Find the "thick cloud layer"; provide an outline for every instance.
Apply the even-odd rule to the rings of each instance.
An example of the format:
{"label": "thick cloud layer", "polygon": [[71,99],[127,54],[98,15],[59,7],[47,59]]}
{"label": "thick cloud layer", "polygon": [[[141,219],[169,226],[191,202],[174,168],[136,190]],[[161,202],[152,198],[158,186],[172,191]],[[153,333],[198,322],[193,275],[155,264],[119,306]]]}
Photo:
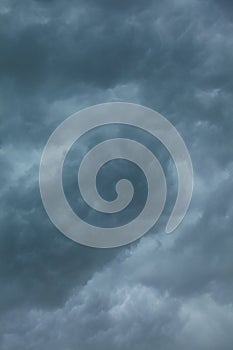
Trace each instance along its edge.
{"label": "thick cloud layer", "polygon": [[[0,194],[2,206],[0,214],[0,349],[5,350],[54,350],[143,349],[147,350],[194,349],[233,350],[233,261],[232,256],[233,238],[232,229],[233,207],[232,153],[233,45],[233,9],[231,1],[202,0],[142,1],[122,0],[52,1],[44,0],[30,1],[2,0],[0,6],[0,103],[1,107],[0,144]],[[189,149],[194,164],[195,184],[193,199],[189,212],[181,226],[170,236],[165,236],[164,227],[174,199],[176,186],[171,165],[159,144],[151,145],[159,155],[167,173],[172,173],[169,179],[170,196],[162,218],[151,232],[135,243],[118,249],[98,250],[76,244],[60,234],[50,222],[43,208],[39,194],[38,177],[39,161],[44,144],[55,127],[70,114],[90,105],[109,101],[125,101],[139,103],[155,109],[172,121],[183,137]],[[67,160],[68,167],[66,188],[71,202],[75,203],[74,181],[75,171],[74,157]],[[98,131],[80,144],[81,155],[85,154],[90,144],[101,140]],[[103,194],[112,198],[111,183],[107,183],[107,189],[102,188]],[[138,175],[129,167],[127,171],[137,183]],[[119,165],[114,164],[113,173],[120,177]],[[82,207],[83,215],[93,219],[92,214]],[[151,140],[139,134],[143,142],[150,146]],[[138,190],[143,189],[143,181],[138,184]],[[127,133],[120,128],[117,133]]]}

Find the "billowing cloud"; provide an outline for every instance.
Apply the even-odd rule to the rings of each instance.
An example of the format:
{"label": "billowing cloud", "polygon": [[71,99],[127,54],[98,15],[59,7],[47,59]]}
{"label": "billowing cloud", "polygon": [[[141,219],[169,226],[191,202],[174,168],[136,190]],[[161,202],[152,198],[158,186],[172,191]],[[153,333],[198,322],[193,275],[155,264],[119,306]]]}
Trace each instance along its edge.
{"label": "billowing cloud", "polygon": [[[1,118],[0,133],[0,194],[2,206],[0,217],[0,346],[2,350],[30,349],[63,350],[133,349],[216,349],[233,350],[232,326],[233,322],[232,297],[233,293],[232,232],[233,203],[232,122],[233,67],[232,46],[232,6],[230,1],[201,0],[147,1],[92,1],[25,1],[3,0],[0,5],[0,91]],[[165,223],[174,199],[176,186],[173,175],[169,177],[170,193],[163,216],[154,229],[140,240],[128,246],[116,249],[98,250],[78,245],[60,234],[48,219],[41,202],[38,183],[38,170],[42,149],[52,131],[66,117],[84,107],[107,101],[126,101],[140,103],[153,108],[165,115],[179,130],[189,149],[194,164],[195,184],[193,198],[189,212],[181,226],[170,236],[164,233]],[[76,147],[67,162],[66,189],[71,201],[75,206]],[[167,173],[174,170],[161,146],[139,132],[138,136],[159,155]],[[99,142],[102,134],[97,131],[79,145],[83,156],[91,143]],[[112,196],[111,182],[103,182],[101,189],[106,196]],[[126,170],[136,184],[139,175],[130,167]],[[120,176],[123,170],[116,164],[112,164],[114,176]],[[84,215],[93,215],[82,208]],[[140,181],[137,190],[144,188]],[[128,130],[119,129],[124,135]]]}

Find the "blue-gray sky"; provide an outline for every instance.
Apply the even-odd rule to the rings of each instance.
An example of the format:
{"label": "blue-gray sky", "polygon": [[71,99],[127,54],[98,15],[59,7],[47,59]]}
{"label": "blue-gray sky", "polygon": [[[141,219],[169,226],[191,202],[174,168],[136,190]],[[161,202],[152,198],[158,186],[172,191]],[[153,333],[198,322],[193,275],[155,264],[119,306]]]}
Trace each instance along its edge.
{"label": "blue-gray sky", "polygon": [[[233,350],[233,228],[233,161],[232,157],[233,141],[233,6],[231,0],[82,0],[42,0],[0,0],[0,165],[1,201],[0,226],[0,350],[106,350],[110,349],[161,350]],[[91,105],[111,101],[135,102],[155,109],[169,119],[177,128],[186,142],[193,161],[195,180],[194,194],[190,209],[184,221],[172,235],[168,236],[163,232],[176,187],[172,182],[173,176],[169,179],[171,194],[163,217],[151,232],[135,243],[121,248],[106,250],[85,247],[71,241],[56,230],[45,213],[40,199],[38,181],[39,161],[44,144],[55,127],[69,115]],[[101,139],[101,130],[73,150],[68,165],[66,190],[71,202],[75,204],[75,150],[85,152],[89,144]],[[157,143],[155,147],[163,162],[167,174],[174,169]],[[138,184],[137,190],[143,190],[143,179],[136,181],[138,174],[129,167],[128,172]],[[121,164],[112,164],[115,174],[121,175]],[[82,207],[82,215],[92,215]],[[135,203],[136,210],[140,204]],[[139,200],[145,197],[138,195]]]}

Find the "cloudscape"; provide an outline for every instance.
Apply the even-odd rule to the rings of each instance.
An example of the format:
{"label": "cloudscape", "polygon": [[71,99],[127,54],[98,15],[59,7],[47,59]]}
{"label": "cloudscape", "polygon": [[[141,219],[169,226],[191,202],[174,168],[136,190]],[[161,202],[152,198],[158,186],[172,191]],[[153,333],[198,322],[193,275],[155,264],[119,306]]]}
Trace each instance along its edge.
{"label": "cloudscape", "polygon": [[[1,209],[0,216],[0,350],[7,350],[156,350],[233,350],[233,344],[233,177],[233,2],[228,0],[115,0],[0,0],[0,184]],[[99,213],[85,204],[80,195],[77,183],[77,166],[88,150],[100,141],[113,137],[135,137],[154,152],[163,166],[167,179],[168,195],[163,213],[154,227],[140,239],[122,247],[107,249],[96,249],[79,244],[64,236],[50,221],[41,201],[38,176],[41,156],[44,146],[54,129],[70,115],[84,108],[101,103],[117,101],[135,103],[154,109],[163,115],[176,127],[186,144],[192,160],[194,173],[194,186],[193,197],[185,219],[172,234],[166,234],[164,230],[177,194],[177,180],[176,169],[163,145],[145,133],[121,126],[97,128],[73,145],[64,163],[64,191],[74,211],[87,221],[106,228],[117,223],[125,224],[141,211],[147,196],[145,176],[135,165],[119,159],[103,166],[97,177],[97,185],[104,198],[110,201],[115,198],[114,183],[123,177],[131,180],[136,192],[129,207],[119,215]]]}

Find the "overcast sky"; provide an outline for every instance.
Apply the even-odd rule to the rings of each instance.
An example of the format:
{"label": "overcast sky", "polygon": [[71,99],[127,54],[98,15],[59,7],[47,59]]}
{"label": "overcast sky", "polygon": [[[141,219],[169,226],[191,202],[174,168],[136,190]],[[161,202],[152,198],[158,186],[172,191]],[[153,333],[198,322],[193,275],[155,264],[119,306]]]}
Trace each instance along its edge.
{"label": "overcast sky", "polygon": [[[233,350],[233,344],[233,168],[233,2],[229,0],[53,0],[0,0],[0,194],[1,200],[0,227],[0,350],[7,350],[155,350]],[[195,181],[192,203],[184,221],[172,235],[165,235],[165,226],[176,188],[170,177],[170,196],[161,219],[151,231],[135,243],[117,249],[97,249],[85,247],[66,238],[51,223],[43,207],[39,193],[38,174],[41,153],[50,134],[65,118],[83,108],[100,102],[121,101],[138,103],[157,110],[175,125],[187,144],[193,162]],[[100,140],[102,136],[114,134],[113,130],[98,131],[71,152],[67,165],[65,188],[70,201],[88,219],[102,220],[75,200],[76,172],[74,161],[92,144]],[[130,166],[125,168],[128,176],[132,175],[137,190],[144,190],[143,176]],[[158,142],[154,147],[168,172],[174,169]],[[143,191],[127,215],[124,220],[136,213],[144,199]],[[112,173],[121,176],[122,165],[115,163]],[[104,194],[111,199],[112,189],[109,183]],[[105,170],[102,177],[109,178]],[[142,140],[150,142],[143,134]]]}

